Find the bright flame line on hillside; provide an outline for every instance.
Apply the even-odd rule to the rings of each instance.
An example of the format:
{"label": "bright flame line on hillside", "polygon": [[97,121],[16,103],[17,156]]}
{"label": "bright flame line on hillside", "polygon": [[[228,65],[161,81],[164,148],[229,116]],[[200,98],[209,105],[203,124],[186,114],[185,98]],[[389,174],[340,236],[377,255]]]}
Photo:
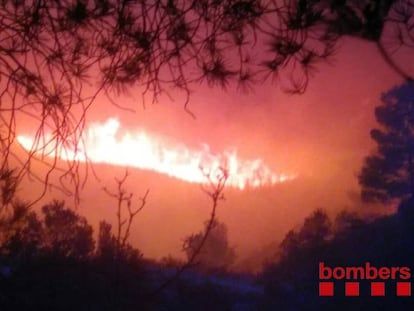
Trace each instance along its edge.
{"label": "bright flame line on hillside", "polygon": [[[236,151],[226,151],[220,155],[212,154],[208,145],[204,145],[200,150],[192,150],[183,145],[173,145],[163,137],[151,135],[143,131],[132,132],[127,130],[124,135],[119,135],[120,124],[118,120],[112,118],[103,123],[93,123],[88,127],[82,140],[85,148],[71,148],[57,144],[48,143],[42,146],[39,141],[51,142],[48,136],[41,140],[36,140],[28,136],[19,135],[17,139],[24,149],[49,157],[57,157],[63,160],[74,160],[82,162],[90,161],[94,163],[104,163],[108,164],[133,167],[146,170],[150,170],[193,183],[206,183],[214,181],[214,176],[219,176],[223,168],[228,175],[226,185],[245,190],[246,187],[259,187],[272,185],[294,179],[296,175],[278,174],[274,173],[261,159],[247,160],[239,159]],[[213,180],[207,179],[207,173]]]}

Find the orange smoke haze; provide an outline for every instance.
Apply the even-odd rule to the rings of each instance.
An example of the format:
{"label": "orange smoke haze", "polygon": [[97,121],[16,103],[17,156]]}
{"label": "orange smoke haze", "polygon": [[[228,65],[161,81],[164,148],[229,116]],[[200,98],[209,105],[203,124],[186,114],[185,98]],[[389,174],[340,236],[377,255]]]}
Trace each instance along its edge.
{"label": "orange smoke haze", "polygon": [[[131,241],[148,257],[160,258],[167,255],[182,256],[181,245],[183,237],[201,230],[209,214],[210,201],[197,184],[191,184],[183,180],[199,182],[203,176],[198,166],[206,165],[214,169],[226,162],[230,173],[229,183],[236,187],[225,189],[226,200],[220,203],[217,217],[228,226],[230,242],[241,260],[255,253],[256,257],[265,246],[281,240],[286,232],[299,224],[312,210],[322,207],[332,214],[340,209],[346,208],[362,210],[358,195],[357,175],[363,159],[374,147],[368,132],[375,126],[374,109],[382,93],[402,81],[385,63],[374,45],[349,39],[343,40],[333,65],[321,65],[311,80],[307,93],[299,96],[286,95],[273,85],[266,83],[257,86],[252,93],[245,94],[231,88],[225,91],[194,85],[189,108],[196,115],[195,120],[182,109],[182,97],[174,96],[175,102],[166,96],[159,103],[142,108],[139,90],[130,90],[130,96],[116,98],[119,106],[131,106],[131,102],[136,103],[136,114],[112,106],[103,96],[89,112],[87,124],[101,123],[93,132],[92,136],[108,131],[95,145],[108,144],[96,154],[88,150],[89,157],[100,163],[95,165],[99,180],[90,176],[81,196],[81,207],[78,212],[85,214],[96,226],[101,219],[115,220],[115,202],[103,193],[102,187],[115,188],[113,177],[123,177],[124,168],[111,166],[107,162],[144,168],[136,164],[133,154],[116,144],[115,140],[138,149],[133,152],[139,155],[137,140],[141,139],[150,145],[151,153],[140,154],[150,162],[155,161],[153,149],[160,148],[160,138],[164,139],[162,146],[173,152],[174,166],[166,160],[167,165],[156,173],[146,170],[133,170],[126,186],[138,197],[149,188],[148,204],[134,223]],[[70,205],[70,199],[58,192],[48,192],[46,200],[52,197],[65,198]],[[138,127],[147,133],[157,133],[154,140],[136,133]],[[116,133],[120,125],[113,119],[108,124],[103,121],[115,117],[122,125],[122,132]],[[285,177],[298,174],[296,179],[281,183]],[[30,194],[36,190],[31,184],[23,193]],[[21,135],[29,133],[30,128],[20,129]],[[19,140],[28,149],[31,141]],[[169,156],[163,151],[158,155],[165,160]],[[199,148],[204,141],[210,148]],[[42,171],[40,164],[32,170]],[[237,150],[236,154],[226,150]],[[112,157],[109,162],[104,157]],[[180,178],[170,178],[164,174]]]}

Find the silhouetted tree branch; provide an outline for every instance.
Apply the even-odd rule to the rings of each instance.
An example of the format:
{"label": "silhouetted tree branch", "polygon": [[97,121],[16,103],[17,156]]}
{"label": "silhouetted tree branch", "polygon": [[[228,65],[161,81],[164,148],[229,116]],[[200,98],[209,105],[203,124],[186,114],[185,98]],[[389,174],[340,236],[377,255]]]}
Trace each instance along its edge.
{"label": "silhouetted tree branch", "polygon": [[[203,190],[210,198],[212,202],[211,210],[209,219],[206,223],[203,234],[199,242],[192,250],[185,263],[176,270],[173,276],[164,281],[152,294],[153,297],[159,294],[175,281],[177,281],[184,271],[190,268],[196,264],[196,260],[204,246],[216,222],[216,213],[219,201],[224,200],[223,192],[228,177],[228,173],[225,168],[221,168],[217,171],[213,172],[204,172],[208,181],[207,186],[203,186]],[[188,247],[188,240],[185,240],[183,244],[183,250],[185,251]],[[214,176],[210,175],[214,172]]]}
{"label": "silhouetted tree branch", "polygon": [[[144,1],[84,0],[56,1],[34,0],[30,1],[3,1],[0,5],[0,26],[2,33],[0,44],[0,139],[2,151],[0,167],[4,169],[11,160],[19,162],[20,175],[32,174],[31,165],[35,157],[43,161],[51,149],[63,152],[67,149],[86,154],[82,139],[86,116],[90,107],[97,104],[96,97],[103,93],[115,106],[129,110],[135,107],[123,107],[112,98],[114,94],[123,93],[133,87],[142,93],[144,103],[157,101],[161,94],[168,94],[173,90],[183,91],[186,96],[183,106],[189,111],[189,98],[192,84],[200,82],[225,88],[233,82],[242,90],[249,90],[255,83],[270,79],[289,92],[303,94],[317,65],[328,60],[335,52],[336,44],[341,37],[350,35],[377,43],[386,62],[405,79],[412,79],[412,74],[405,71],[394,59],[394,51],[401,48],[414,49],[413,0],[329,0],[325,1],[305,0],[228,0],[224,1],[208,0]],[[47,185],[53,172],[60,166],[62,184],[69,182],[76,195],[85,178],[79,174],[79,162],[74,157],[63,163],[58,163],[59,153],[48,164],[48,171],[41,179]],[[22,121],[29,117],[35,128],[35,142],[25,158],[19,157],[13,146]]]}
{"label": "silhouetted tree branch", "polygon": [[[120,295],[120,289],[122,257],[124,256],[128,245],[127,243],[130,233],[131,226],[135,217],[145,206],[147,197],[149,193],[149,189],[145,192],[144,196],[140,198],[141,203],[135,209],[132,205],[133,192],[130,193],[125,190],[124,185],[128,177],[128,171],[126,170],[122,179],[115,178],[117,185],[117,192],[113,193],[106,188],[103,189],[107,194],[117,200],[116,223],[116,231],[115,238],[116,244],[114,257],[115,271],[114,299],[114,304],[113,306],[114,310],[118,310],[120,303],[119,299]],[[110,235],[110,225],[106,233]],[[126,217],[123,213],[126,206]],[[101,223],[101,228],[104,229],[104,223]]]}
{"label": "silhouetted tree branch", "polygon": [[[141,203],[138,207],[134,208],[132,204],[133,193],[125,191],[124,185],[129,175],[127,169],[122,179],[115,178],[117,185],[117,193],[110,192],[107,188],[102,189],[109,195],[117,200],[117,209],[116,213],[117,221],[117,231],[116,235],[117,245],[118,251],[123,248],[126,244],[129,237],[132,223],[136,215],[144,208],[146,204],[146,200],[149,193],[149,189],[145,192],[144,196],[139,199]],[[127,215],[124,218],[123,212],[125,206]]]}
{"label": "silhouetted tree branch", "polygon": [[0,171],[0,183],[1,203],[0,214],[12,203],[15,198],[15,196],[18,184],[18,181],[15,170],[13,170],[5,168]]}

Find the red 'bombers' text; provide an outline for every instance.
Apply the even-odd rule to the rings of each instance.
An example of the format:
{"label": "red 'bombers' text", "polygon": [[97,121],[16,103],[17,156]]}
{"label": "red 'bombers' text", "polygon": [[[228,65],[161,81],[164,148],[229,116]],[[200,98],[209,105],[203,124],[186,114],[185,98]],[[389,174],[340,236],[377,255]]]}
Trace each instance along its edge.
{"label": "red 'bombers' text", "polygon": [[340,280],[346,279],[344,280],[373,280],[377,279],[384,280],[406,280],[411,278],[411,273],[409,267],[376,267],[372,266],[369,262],[366,262],[364,266],[340,267],[330,267],[326,265],[322,262],[319,263],[319,280],[327,280],[331,279]]}

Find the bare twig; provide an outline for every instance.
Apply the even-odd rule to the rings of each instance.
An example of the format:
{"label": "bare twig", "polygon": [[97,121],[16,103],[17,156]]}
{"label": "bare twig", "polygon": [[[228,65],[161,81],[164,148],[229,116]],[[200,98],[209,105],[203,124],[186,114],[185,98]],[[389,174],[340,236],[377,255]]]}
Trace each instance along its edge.
{"label": "bare twig", "polygon": [[[208,237],[210,233],[213,228],[216,221],[216,214],[219,201],[224,200],[223,192],[226,182],[228,178],[228,171],[221,167],[213,178],[210,174],[205,172],[205,175],[209,182],[207,187],[202,187],[203,191],[209,196],[212,202],[211,210],[209,219],[205,227],[203,236],[200,242],[187,259],[187,261],[180,267],[176,271],[173,276],[164,281],[156,290],[152,292],[150,296],[154,297],[158,295],[169,286],[173,283],[179,279],[183,272],[195,265],[198,256],[203,248]],[[186,246],[184,243],[183,247],[185,250]]]}
{"label": "bare twig", "polygon": [[[126,245],[128,239],[130,235],[130,231],[133,221],[135,217],[146,205],[147,199],[149,192],[149,188],[145,193],[140,199],[140,203],[138,207],[134,208],[132,206],[133,193],[125,191],[124,185],[129,175],[126,169],[124,176],[120,179],[114,178],[117,184],[117,188],[116,192],[111,192],[105,186],[103,189],[109,196],[115,198],[117,201],[117,209],[116,213],[117,223],[117,232],[116,236],[117,246],[117,253],[119,254]],[[126,216],[123,215],[124,207],[126,207]]]}
{"label": "bare twig", "polygon": [[[118,310],[119,308],[120,287],[121,267],[122,254],[125,250],[130,233],[131,226],[136,215],[145,207],[148,194],[149,194],[149,189],[145,192],[144,196],[140,198],[140,203],[137,208],[133,208],[132,205],[133,193],[125,191],[124,185],[128,177],[128,170],[125,170],[124,176],[120,179],[114,178],[117,184],[117,188],[116,192],[112,192],[105,188],[102,189],[111,197],[117,199],[117,209],[116,214],[117,224],[115,240],[116,238],[115,265],[115,277],[114,294],[114,310]],[[122,215],[126,206],[126,216]]]}

